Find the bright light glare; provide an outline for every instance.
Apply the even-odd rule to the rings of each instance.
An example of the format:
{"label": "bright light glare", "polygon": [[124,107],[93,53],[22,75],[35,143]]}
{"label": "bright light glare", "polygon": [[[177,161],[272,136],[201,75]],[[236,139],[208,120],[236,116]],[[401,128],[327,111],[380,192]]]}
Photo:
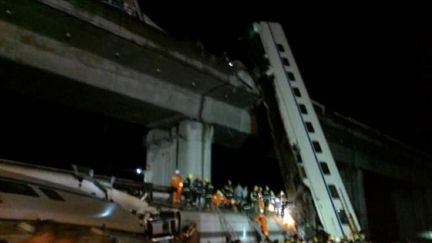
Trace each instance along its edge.
{"label": "bright light glare", "polygon": [[110,216],[113,212],[115,208],[115,205],[114,204],[111,204],[107,205],[98,215],[97,213],[97,217],[104,218]]}
{"label": "bright light glare", "polygon": [[274,212],[275,210],[274,205],[270,203],[268,206],[268,211],[270,212]]}
{"label": "bright light glare", "polygon": [[283,223],[289,226],[293,226],[295,225],[295,221],[294,220],[290,214],[290,212],[287,208],[284,210]]}
{"label": "bright light glare", "polygon": [[232,67],[234,66],[232,62],[228,62],[228,64],[231,68]]}
{"label": "bright light glare", "polygon": [[141,168],[137,168],[136,171],[137,174],[141,174],[142,173],[142,169]]}
{"label": "bright light glare", "polygon": [[431,240],[432,240],[432,231],[426,231],[421,233],[420,232],[419,236],[424,239]]}
{"label": "bright light glare", "polygon": [[242,240],[246,240],[246,229],[247,228],[243,227],[242,234]]}

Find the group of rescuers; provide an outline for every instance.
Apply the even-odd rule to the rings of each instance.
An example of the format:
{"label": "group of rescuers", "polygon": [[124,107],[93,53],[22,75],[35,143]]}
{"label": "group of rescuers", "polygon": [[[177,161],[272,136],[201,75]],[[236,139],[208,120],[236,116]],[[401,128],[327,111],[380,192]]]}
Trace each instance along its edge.
{"label": "group of rescuers", "polygon": [[[172,177],[170,184],[172,192],[171,196],[173,207],[179,207],[208,210],[221,208],[244,212],[250,215],[255,215],[255,221],[260,224],[262,232],[268,241],[269,237],[269,232],[267,220],[265,214],[271,213],[279,218],[283,223],[286,228],[296,235],[297,228],[289,213],[289,204],[285,194],[282,190],[277,196],[267,185],[263,188],[259,186],[255,185],[252,191],[248,192],[247,186],[243,187],[239,184],[234,187],[229,179],[222,189],[216,190],[209,179],[194,178],[191,173],[184,180],[177,169]],[[149,200],[153,201],[152,192],[152,180],[153,174],[148,164],[144,174],[144,193],[147,194]],[[331,236],[327,242],[333,242]],[[287,224],[285,222],[292,222]]]}
{"label": "group of rescuers", "polygon": [[272,211],[278,214],[283,214],[283,208],[287,205],[287,200],[283,191],[281,191],[279,195],[276,196],[267,185],[263,188],[258,186],[254,186],[254,190],[249,193],[247,187],[242,187],[239,183],[235,188],[230,180],[219,190],[215,190],[209,179],[194,178],[191,173],[184,180],[177,169],[171,179],[171,187],[173,192],[172,197],[172,202],[175,207],[183,206],[187,208],[205,209],[209,209],[217,207],[220,208],[232,209],[238,211],[248,211],[257,213],[264,212],[268,209],[271,202],[272,202]]}
{"label": "group of rescuers", "polygon": [[282,190],[277,196],[267,185],[263,188],[258,186],[254,186],[253,190],[248,193],[247,186],[243,187],[239,184],[234,187],[229,179],[222,189],[216,190],[209,179],[194,178],[191,173],[184,180],[177,169],[171,179],[172,197],[172,202],[175,207],[179,207],[183,206],[186,208],[205,209],[207,210],[219,208],[230,209],[237,211],[247,212],[256,215],[255,220],[260,223],[262,232],[268,238],[269,232],[266,218],[264,214],[270,211],[282,218],[283,218],[286,206],[288,202],[284,192]]}

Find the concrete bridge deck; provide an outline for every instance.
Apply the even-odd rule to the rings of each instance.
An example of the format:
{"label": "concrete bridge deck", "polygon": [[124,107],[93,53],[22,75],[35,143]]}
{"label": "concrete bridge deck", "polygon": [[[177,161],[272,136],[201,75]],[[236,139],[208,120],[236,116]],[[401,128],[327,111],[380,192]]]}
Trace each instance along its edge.
{"label": "concrete bridge deck", "polygon": [[31,1],[25,0],[11,1],[1,0],[0,5],[0,32],[0,57],[2,64],[1,72],[5,78],[1,88],[8,88],[70,105],[88,109],[144,125],[151,128],[165,126],[186,118],[199,120],[216,126],[216,139],[223,138],[225,131],[241,136],[251,133],[251,119],[248,109],[257,99],[257,92],[254,88],[244,84],[228,66],[199,52],[198,48],[173,39],[134,20],[99,3],[84,3],[87,1]]}

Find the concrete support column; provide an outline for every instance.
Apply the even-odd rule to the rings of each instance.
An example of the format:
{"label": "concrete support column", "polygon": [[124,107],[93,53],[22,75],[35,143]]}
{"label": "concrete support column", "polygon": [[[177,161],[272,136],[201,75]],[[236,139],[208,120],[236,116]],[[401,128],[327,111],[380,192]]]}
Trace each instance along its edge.
{"label": "concrete support column", "polygon": [[190,173],[194,175],[194,177],[207,178],[211,179],[211,152],[213,137],[213,126],[196,121],[184,120],[177,125],[168,129],[154,129],[149,132],[146,137],[147,153],[147,162],[153,170],[154,174],[154,183],[157,185],[169,185],[170,179],[174,173],[175,169],[179,169],[182,176],[185,177]]}

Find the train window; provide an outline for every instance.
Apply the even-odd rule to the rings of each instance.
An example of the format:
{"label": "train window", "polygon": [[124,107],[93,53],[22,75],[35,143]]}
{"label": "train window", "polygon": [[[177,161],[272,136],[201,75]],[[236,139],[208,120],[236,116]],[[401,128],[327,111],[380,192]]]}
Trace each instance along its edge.
{"label": "train window", "polygon": [[339,197],[336,187],[333,185],[328,185],[329,191],[330,189],[330,193],[332,197],[332,198],[337,199],[339,199]]}
{"label": "train window", "polygon": [[321,147],[318,141],[312,141],[312,144],[314,149],[316,153],[321,153],[322,151]]}
{"label": "train window", "polygon": [[39,197],[39,196],[31,187],[27,185],[22,183],[18,183],[4,180],[0,180],[0,192],[16,194],[24,195],[26,196]]}
{"label": "train window", "polygon": [[281,44],[277,44],[277,48],[279,52],[284,52],[285,51],[283,45]]}
{"label": "train window", "polygon": [[302,163],[302,158],[300,154],[298,153],[297,152],[296,157],[298,163]]}
{"label": "train window", "polygon": [[288,59],[284,57],[282,57],[282,61],[283,65],[288,66],[290,66]]}
{"label": "train window", "polygon": [[299,89],[295,87],[294,86],[293,91],[294,95],[297,97],[301,97],[301,94]]}
{"label": "train window", "polygon": [[314,128],[311,122],[306,121],[305,124],[308,131],[308,132],[313,133],[315,132]]}
{"label": "train window", "polygon": [[341,223],[347,225],[349,224],[348,218],[346,213],[345,210],[341,210],[338,212]]}
{"label": "train window", "polygon": [[299,166],[300,168],[300,173],[302,178],[307,178],[307,175],[303,166]]}
{"label": "train window", "polygon": [[291,72],[287,72],[288,78],[290,81],[295,81],[295,78],[293,73]]}
{"label": "train window", "polygon": [[326,175],[330,175],[330,171],[328,166],[326,162],[320,162],[322,172]]}
{"label": "train window", "polygon": [[39,188],[49,199],[57,201],[65,201],[57,192],[51,189],[43,188]]}
{"label": "train window", "polygon": [[306,107],[304,104],[299,104],[299,108],[302,114],[308,114]]}

